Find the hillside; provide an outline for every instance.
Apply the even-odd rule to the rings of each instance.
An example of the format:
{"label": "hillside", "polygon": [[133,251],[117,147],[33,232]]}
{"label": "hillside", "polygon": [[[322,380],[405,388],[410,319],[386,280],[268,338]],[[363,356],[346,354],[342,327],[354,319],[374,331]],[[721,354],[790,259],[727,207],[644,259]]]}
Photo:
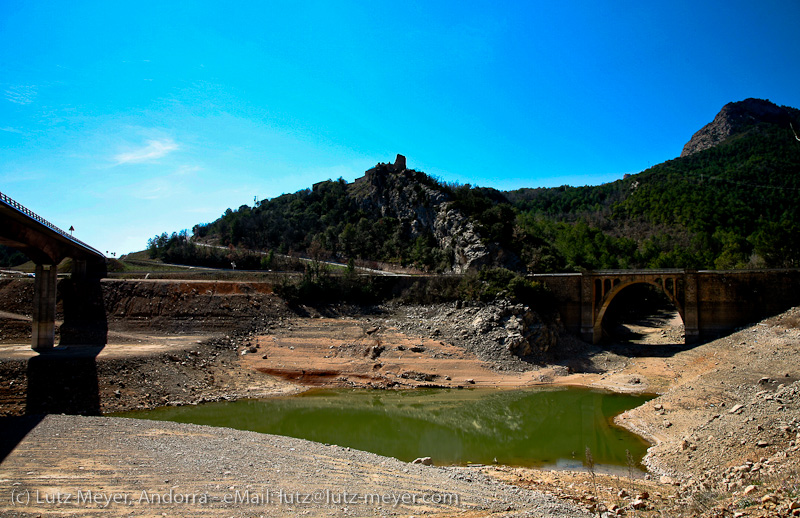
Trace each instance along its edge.
{"label": "hillside", "polygon": [[[230,209],[213,223],[195,226],[191,238],[187,232],[157,236],[150,241],[149,248],[154,256],[190,264],[207,264],[215,259],[213,249],[197,245],[201,243],[271,251],[281,254],[299,254],[322,260],[362,259],[435,271],[464,271],[485,266],[518,266],[519,261],[509,245],[516,215],[500,193],[463,186],[449,187],[421,172],[405,168],[405,158],[399,155],[395,164],[378,164],[350,185],[342,179],[317,183],[311,188],[263,201],[257,207],[241,206],[236,212]],[[269,268],[269,260],[250,264]]]}
{"label": "hillside", "polygon": [[712,122],[708,124],[692,136],[691,140],[685,145],[680,156],[684,157],[706,149],[713,148],[732,136],[754,130],[754,126],[762,124],[766,127],[773,125],[786,126],[792,122],[792,115],[785,107],[779,107],[768,101],[750,98],[743,101],[726,104]]}
{"label": "hillside", "polygon": [[[192,264],[209,264],[213,250],[196,244],[210,244],[283,254],[291,253],[322,259],[375,261],[433,271],[463,271],[488,267],[504,267],[518,271],[539,272],[610,268],[665,267],[715,268],[790,267],[800,264],[800,231],[798,227],[800,146],[789,123],[800,128],[800,111],[761,100],[751,99],[726,105],[713,121],[697,132],[685,146],[682,156],[620,180],[598,186],[525,189],[506,192],[466,185],[447,184],[407,167],[401,154],[393,164],[378,164],[353,183],[329,180],[297,192],[225,212],[217,221],[195,226],[192,233],[155,236],[149,243],[151,255]],[[271,261],[254,259],[252,267],[270,267]]]}
{"label": "hillside", "polygon": [[723,134],[718,128],[736,129],[707,149],[697,150],[686,156],[663,163],[619,181],[595,187],[521,190],[509,194],[520,214],[521,227],[530,235],[544,238],[558,261],[567,268],[656,267],[728,268],[797,266],[800,255],[800,237],[797,226],[800,159],[800,143],[794,137],[788,118],[797,124],[800,112],[791,108],[780,108],[784,114],[783,122],[776,122],[773,110],[764,110],[764,101],[750,100],[726,105],[713,122],[691,138],[696,142],[698,134]]}
{"label": "hillside", "polygon": [[21,252],[9,247],[0,244],[0,267],[13,267],[28,261],[28,258]]}

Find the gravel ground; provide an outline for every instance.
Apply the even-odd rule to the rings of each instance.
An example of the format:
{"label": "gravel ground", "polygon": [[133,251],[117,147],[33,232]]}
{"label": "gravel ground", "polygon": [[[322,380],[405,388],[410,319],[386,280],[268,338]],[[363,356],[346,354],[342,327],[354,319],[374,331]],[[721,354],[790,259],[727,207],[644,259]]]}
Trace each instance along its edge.
{"label": "gravel ground", "polygon": [[5,418],[4,445],[30,430],[0,465],[0,515],[6,517],[65,516],[407,516],[419,515],[438,516],[574,517],[587,515],[576,507],[539,492],[506,485],[471,468],[445,468],[408,463],[352,449],[277,436],[194,425],[115,418],[50,415],[41,420],[31,417]]}

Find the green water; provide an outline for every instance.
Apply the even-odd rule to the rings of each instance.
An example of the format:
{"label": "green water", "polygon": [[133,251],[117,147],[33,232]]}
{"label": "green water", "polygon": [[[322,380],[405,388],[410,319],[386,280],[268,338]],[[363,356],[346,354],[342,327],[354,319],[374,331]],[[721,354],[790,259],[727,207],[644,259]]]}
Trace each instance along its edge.
{"label": "green water", "polygon": [[115,414],[119,416],[200,424],[289,436],[364,450],[408,461],[429,455],[437,465],[498,462],[506,465],[533,466],[581,467],[587,445],[597,465],[625,466],[627,448],[636,459],[642,459],[648,445],[643,439],[611,424],[612,418],[622,412],[645,402],[650,397],[627,395],[573,388],[549,388],[518,390],[473,389],[469,390],[428,389],[407,391],[315,390],[294,396],[176,407]]}

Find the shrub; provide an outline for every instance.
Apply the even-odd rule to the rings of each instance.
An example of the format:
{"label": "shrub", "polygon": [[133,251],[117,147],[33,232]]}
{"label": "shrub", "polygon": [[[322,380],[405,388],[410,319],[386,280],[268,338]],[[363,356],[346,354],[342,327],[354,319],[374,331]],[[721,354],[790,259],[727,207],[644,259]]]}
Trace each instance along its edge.
{"label": "shrub", "polygon": [[463,300],[475,300],[485,302],[503,298],[517,302],[521,302],[534,306],[541,306],[549,296],[546,286],[538,282],[532,281],[523,276],[504,268],[490,268],[475,272],[470,272],[465,275],[459,285],[459,297]]}

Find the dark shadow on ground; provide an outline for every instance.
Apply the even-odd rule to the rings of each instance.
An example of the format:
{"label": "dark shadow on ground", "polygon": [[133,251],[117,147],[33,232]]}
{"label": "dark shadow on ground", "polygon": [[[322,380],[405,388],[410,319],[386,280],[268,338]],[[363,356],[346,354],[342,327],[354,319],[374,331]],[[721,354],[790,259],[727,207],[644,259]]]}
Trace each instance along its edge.
{"label": "dark shadow on ground", "polygon": [[44,352],[28,360],[27,375],[26,414],[41,414],[56,413],[90,415],[100,415],[100,404],[99,387],[96,358],[104,346],[59,346],[50,351]]}
{"label": "dark shadow on ground", "polygon": [[598,364],[597,359],[610,355],[622,358],[641,358],[645,357],[662,358],[672,357],[681,352],[696,347],[700,343],[695,343],[688,345],[681,343],[655,344],[645,344],[630,342],[607,342],[597,345],[582,342],[575,338],[576,342],[581,343],[567,352],[563,352],[555,359],[553,363],[567,368],[569,372],[602,374],[609,370]]}
{"label": "dark shadow on ground", "polygon": [[[603,373],[608,370],[596,361],[608,354],[622,358],[640,358],[644,357],[669,358],[683,351],[689,350],[705,342],[683,343],[683,328],[670,326],[677,313],[677,308],[666,298],[661,290],[645,284],[631,286],[621,291],[611,304],[603,320],[603,339],[597,345],[574,341],[572,348],[568,355],[562,354],[556,363],[565,366],[572,372],[595,373]],[[647,335],[652,337],[656,343],[651,343]]]}
{"label": "dark shadow on ground", "polygon": [[0,462],[2,462],[25,437],[31,431],[41,422],[44,417],[43,415],[25,415],[27,416],[9,417],[4,417],[0,418]]}
{"label": "dark shadow on ground", "polygon": [[678,353],[696,347],[698,343],[688,345],[681,343],[655,344],[647,344],[618,342],[620,343],[613,343],[603,344],[603,350],[622,356],[631,358],[644,357],[650,357],[667,358],[673,356]]}
{"label": "dark shadow on ground", "polygon": [[[669,357],[677,352],[691,348],[699,344],[686,345],[683,340],[683,328],[670,328],[670,323],[677,315],[677,309],[659,288],[646,284],[639,284],[624,288],[612,302],[603,318],[603,338],[599,344],[602,349],[622,356],[635,357],[649,356],[658,357]],[[666,331],[657,331],[660,343],[648,343],[645,338],[655,329],[661,329]]]}
{"label": "dark shadow on ground", "polygon": [[108,325],[100,280],[95,278],[65,279],[59,283],[59,294],[62,300],[64,320],[60,328],[60,344],[51,350],[42,352],[28,361],[27,380],[26,414],[57,413],[93,415],[100,415],[99,387],[96,358],[107,343]]}
{"label": "dark shadow on ground", "polygon": [[60,344],[50,350],[41,351],[28,360],[26,374],[25,417],[7,417],[0,419],[0,460],[6,457],[27,434],[48,414],[100,415],[100,399],[98,373],[96,359],[107,343],[108,326],[102,291],[99,278],[85,277],[81,279],[65,279],[59,282],[58,292],[63,308],[63,324],[59,327]]}

